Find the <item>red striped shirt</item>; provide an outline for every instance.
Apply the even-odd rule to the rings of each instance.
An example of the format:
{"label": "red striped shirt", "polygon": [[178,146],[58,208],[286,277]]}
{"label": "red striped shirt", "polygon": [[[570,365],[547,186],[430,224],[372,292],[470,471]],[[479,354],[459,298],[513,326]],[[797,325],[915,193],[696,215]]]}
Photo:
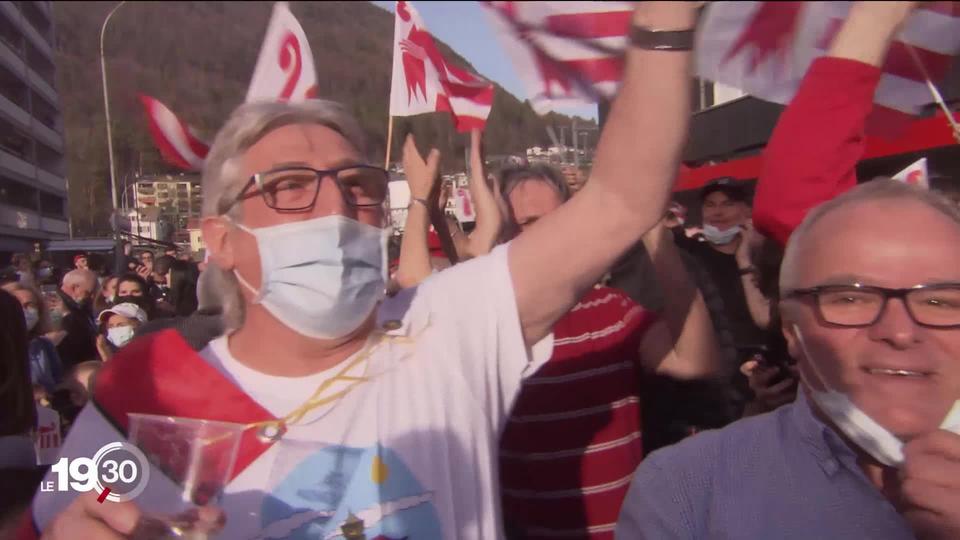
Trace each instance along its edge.
{"label": "red striped shirt", "polygon": [[571,538],[612,539],[614,527],[633,472],[642,459],[639,349],[642,336],[655,318],[620,291],[609,288],[594,288],[555,326],[553,356],[537,373],[525,381],[501,441],[501,480],[505,521],[511,526],[523,529],[527,538]]}

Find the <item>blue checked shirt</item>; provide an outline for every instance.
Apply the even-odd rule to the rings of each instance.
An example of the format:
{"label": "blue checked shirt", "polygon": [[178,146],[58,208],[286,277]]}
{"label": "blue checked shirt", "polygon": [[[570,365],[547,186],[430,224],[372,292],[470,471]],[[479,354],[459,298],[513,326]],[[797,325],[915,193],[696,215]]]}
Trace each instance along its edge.
{"label": "blue checked shirt", "polygon": [[852,539],[887,540],[905,540],[915,538],[907,522],[869,481],[856,464],[856,456],[833,431],[815,417],[801,391],[796,401],[773,412],[737,422],[722,430],[708,431],[652,454],[638,468],[622,508],[616,531],[617,539],[803,540]]}

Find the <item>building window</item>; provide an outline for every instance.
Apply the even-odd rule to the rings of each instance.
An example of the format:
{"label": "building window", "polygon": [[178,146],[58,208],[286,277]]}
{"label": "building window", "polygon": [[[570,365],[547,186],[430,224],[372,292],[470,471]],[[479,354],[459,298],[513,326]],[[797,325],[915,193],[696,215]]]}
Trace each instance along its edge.
{"label": "building window", "polygon": [[0,149],[7,151],[24,160],[32,163],[31,139],[17,127],[0,118]]}
{"label": "building window", "polygon": [[32,113],[34,118],[47,127],[55,131],[58,131],[58,118],[59,114],[56,108],[47,103],[47,100],[34,91],[32,103],[33,107]]}
{"label": "building window", "polygon": [[21,11],[30,23],[44,39],[47,43],[52,45],[50,37],[51,22],[45,13],[31,1],[19,1]]}
{"label": "building window", "polygon": [[0,92],[6,98],[24,110],[28,109],[28,92],[26,84],[12,72],[2,65],[0,65]]}
{"label": "building window", "polygon": [[52,194],[44,192],[40,192],[39,196],[40,200],[40,211],[42,215],[49,217],[60,218],[62,219],[66,217],[65,208],[65,198]]}
{"label": "building window", "polygon": [[30,68],[36,73],[48,84],[52,87],[56,87],[55,80],[55,69],[53,63],[31,43],[27,41],[26,46],[26,59]]}
{"label": "building window", "polygon": [[37,211],[37,191],[29,186],[7,177],[0,176],[0,202],[9,205],[34,211]]}
{"label": "building window", "polygon": [[17,27],[4,13],[0,12],[0,40],[6,44],[17,53],[21,56],[23,53],[22,43],[23,39],[22,33]]}
{"label": "building window", "polygon": [[46,171],[59,176],[63,175],[63,158],[62,154],[48,147],[41,143],[37,142],[36,146],[37,154],[37,166]]}

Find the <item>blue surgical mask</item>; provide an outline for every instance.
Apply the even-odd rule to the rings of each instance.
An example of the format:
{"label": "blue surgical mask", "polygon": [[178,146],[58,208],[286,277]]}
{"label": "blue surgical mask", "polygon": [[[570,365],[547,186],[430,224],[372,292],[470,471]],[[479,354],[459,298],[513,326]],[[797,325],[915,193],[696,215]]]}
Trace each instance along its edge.
{"label": "blue surgical mask", "polygon": [[333,339],[342,337],[357,329],[372,312],[385,293],[387,264],[387,242],[390,232],[337,214],[308,220],[254,229],[239,224],[235,225],[256,238],[261,264],[261,282],[259,287],[252,286],[235,270],[238,281],[254,295],[253,303],[261,305],[286,326],[305,336],[320,339]]}
{"label": "blue surgical mask", "polygon": [[[879,462],[890,467],[899,467],[904,463],[903,442],[859,408],[847,395],[830,388],[807,349],[799,328],[795,323],[793,327],[798,339],[799,344],[807,360],[807,364],[825,390],[815,390],[809,387],[811,399],[817,404],[819,408],[847,438]],[[960,434],[960,400],[957,400],[942,423],[940,428]]]}
{"label": "blue surgical mask", "polygon": [[723,231],[719,230],[716,226],[705,224],[703,227],[703,234],[707,241],[715,245],[722,245],[730,243],[743,229],[739,226],[734,226]]}

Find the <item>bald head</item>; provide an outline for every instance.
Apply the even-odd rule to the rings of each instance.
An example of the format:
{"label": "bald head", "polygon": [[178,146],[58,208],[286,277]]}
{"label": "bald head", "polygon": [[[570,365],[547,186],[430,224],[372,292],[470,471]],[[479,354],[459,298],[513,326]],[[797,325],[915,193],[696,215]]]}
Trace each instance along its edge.
{"label": "bald head", "polygon": [[97,286],[97,277],[95,273],[89,270],[77,269],[69,272],[64,276],[61,288],[64,293],[79,304],[84,302],[90,298],[96,290]]}
{"label": "bald head", "polygon": [[947,252],[960,253],[960,243],[950,244],[950,239],[960,235],[960,210],[948,200],[939,194],[893,180],[881,179],[862,184],[842,195],[817,207],[808,214],[801,225],[792,234],[785,250],[780,277],[781,296],[793,289],[811,286],[804,274],[808,266],[822,261],[823,257],[837,257],[836,263],[855,262],[857,250],[866,250],[873,254],[899,252],[919,249],[929,241],[931,250],[938,240],[943,240],[941,256],[948,257]]}

